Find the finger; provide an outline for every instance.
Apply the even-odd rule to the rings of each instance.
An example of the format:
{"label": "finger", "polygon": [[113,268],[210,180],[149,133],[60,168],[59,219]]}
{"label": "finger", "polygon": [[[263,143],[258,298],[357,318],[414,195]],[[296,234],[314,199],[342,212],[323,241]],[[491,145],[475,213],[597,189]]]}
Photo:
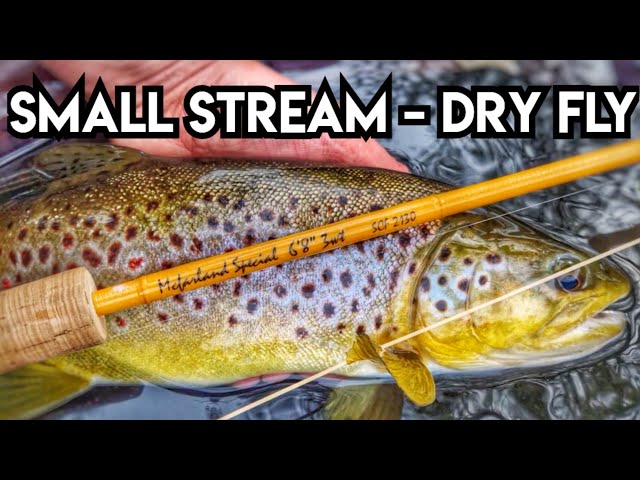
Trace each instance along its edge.
{"label": "finger", "polygon": [[[164,85],[165,116],[180,117],[184,116],[183,99],[189,89],[196,85],[264,85],[269,86],[293,84],[291,80],[263,64],[255,61],[42,61],[44,65],[59,78],[68,84],[72,84],[85,72],[87,90],[91,91],[100,76],[112,95],[115,85]],[[180,139],[120,139],[114,142],[160,155],[183,156],[223,156],[233,158],[249,158],[254,157],[318,161],[323,161],[344,165],[358,165],[407,171],[406,167],[397,161],[374,140],[350,139],[331,139],[325,134],[317,139],[294,140],[286,139],[223,139],[218,136],[207,139],[197,139],[189,135],[181,125]]]}

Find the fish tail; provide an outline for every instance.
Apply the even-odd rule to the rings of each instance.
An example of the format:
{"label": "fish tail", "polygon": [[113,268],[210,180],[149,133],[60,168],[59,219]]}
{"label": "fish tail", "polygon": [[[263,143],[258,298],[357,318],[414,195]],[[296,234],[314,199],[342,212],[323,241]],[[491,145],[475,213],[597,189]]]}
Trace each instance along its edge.
{"label": "fish tail", "polygon": [[90,380],[64,372],[55,366],[47,363],[39,363],[20,368],[0,376],[0,419],[27,419],[36,417],[49,411],[85,391],[90,387]]}

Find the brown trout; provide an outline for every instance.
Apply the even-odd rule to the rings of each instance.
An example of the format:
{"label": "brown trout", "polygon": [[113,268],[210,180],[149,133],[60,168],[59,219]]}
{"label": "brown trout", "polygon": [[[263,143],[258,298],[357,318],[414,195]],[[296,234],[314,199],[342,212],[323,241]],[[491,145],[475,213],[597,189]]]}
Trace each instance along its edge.
{"label": "brown trout", "polygon": [[[169,387],[216,385],[271,373],[319,371],[346,359],[357,360],[339,373],[356,377],[392,375],[410,399],[422,405],[434,401],[432,370],[473,370],[555,362],[589,354],[617,336],[625,328],[625,315],[598,313],[629,292],[629,280],[608,262],[600,262],[431,331],[383,352],[378,345],[505,293],[586,258],[587,254],[557,241],[512,218],[466,213],[272,268],[107,317],[109,340],[103,345],[59,357],[0,376],[0,418],[26,418],[41,414],[97,384],[130,384],[149,382]],[[15,192],[0,208],[0,285],[5,289],[79,266],[88,268],[100,288],[152,272],[449,189],[447,185],[408,174],[365,168],[340,168],[267,162],[160,159],[133,150],[105,145],[66,144],[41,152],[32,161],[48,180],[30,185],[30,191]]]}

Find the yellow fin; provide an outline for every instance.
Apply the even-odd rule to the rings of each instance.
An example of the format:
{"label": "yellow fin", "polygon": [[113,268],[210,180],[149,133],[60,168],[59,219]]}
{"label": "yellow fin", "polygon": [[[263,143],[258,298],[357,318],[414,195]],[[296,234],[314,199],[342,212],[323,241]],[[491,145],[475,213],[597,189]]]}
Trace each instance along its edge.
{"label": "yellow fin", "polygon": [[370,339],[365,333],[357,336],[354,344],[347,354],[347,362],[351,363],[361,360],[370,360],[379,365],[383,365],[396,381],[398,385],[411,401],[420,406],[428,405],[435,400],[435,383],[430,371],[422,361],[418,354],[414,352],[391,349],[383,350]]}
{"label": "yellow fin", "polygon": [[89,388],[90,380],[65,373],[54,366],[44,363],[38,363],[21,368],[0,376],[0,419],[26,419],[38,416],[66,402]]}
{"label": "yellow fin", "polygon": [[338,387],[332,391],[323,410],[324,417],[333,420],[395,420],[400,419],[403,405],[403,394],[396,384],[369,384],[361,385]]}

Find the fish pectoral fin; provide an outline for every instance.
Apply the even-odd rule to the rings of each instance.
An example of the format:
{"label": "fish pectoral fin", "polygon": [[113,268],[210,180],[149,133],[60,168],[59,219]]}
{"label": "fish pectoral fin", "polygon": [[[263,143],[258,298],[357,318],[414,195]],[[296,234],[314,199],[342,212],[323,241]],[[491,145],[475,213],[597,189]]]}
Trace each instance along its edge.
{"label": "fish pectoral fin", "polygon": [[417,353],[410,351],[391,349],[383,350],[371,340],[367,334],[361,334],[356,337],[354,344],[347,354],[347,364],[362,360],[369,360],[386,369],[393,377],[398,385],[411,401],[419,406],[430,405],[435,399],[435,383],[432,375]]}
{"label": "fish pectoral fin", "polygon": [[333,390],[325,406],[322,411],[325,418],[332,420],[395,420],[400,419],[403,405],[403,398],[402,391],[394,384],[375,384],[338,387]]}
{"label": "fish pectoral fin", "polygon": [[90,380],[65,373],[56,367],[46,363],[39,363],[20,368],[0,376],[0,419],[24,419],[33,418],[49,411],[85,391],[90,387]]}

